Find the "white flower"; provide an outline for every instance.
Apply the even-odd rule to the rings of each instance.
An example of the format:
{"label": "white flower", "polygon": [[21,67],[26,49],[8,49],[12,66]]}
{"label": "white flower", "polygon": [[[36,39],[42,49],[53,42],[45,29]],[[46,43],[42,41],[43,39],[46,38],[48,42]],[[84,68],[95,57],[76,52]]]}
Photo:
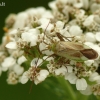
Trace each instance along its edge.
{"label": "white flower", "polygon": [[37,29],[31,29],[27,32],[23,32],[21,36],[21,39],[22,37],[23,41],[30,42],[30,46],[35,46],[37,43],[38,38],[38,34],[40,34],[40,31]]}
{"label": "white flower", "polygon": [[100,75],[96,72],[95,72],[91,74],[89,78],[90,81],[98,81],[100,79]]}
{"label": "white flower", "polygon": [[74,3],[74,7],[80,8],[84,6],[83,5],[82,0],[79,1],[81,2],[78,2]]}
{"label": "white flower", "polygon": [[73,3],[75,7],[79,8],[84,7],[82,8],[88,9],[89,5],[89,1],[87,0],[80,0],[78,1],[76,0],[76,3]]}
{"label": "white flower", "polygon": [[22,56],[18,58],[18,61],[17,61],[19,65],[20,65],[26,61],[28,60],[25,58],[26,57],[22,55]]}
{"label": "white flower", "polygon": [[99,24],[100,24],[100,19],[99,15],[94,15],[94,21]]}
{"label": "white flower", "polygon": [[[78,18],[82,19],[84,17],[85,13],[85,11],[81,9],[80,10],[78,13],[77,12],[75,16]],[[75,21],[77,20],[73,20],[71,21]],[[75,22],[74,22],[75,24],[77,23]]]}
{"label": "white flower", "polygon": [[62,67],[55,70],[55,74],[58,75],[65,75],[66,71],[67,73],[67,68],[64,66],[62,66]]}
{"label": "white flower", "polygon": [[2,63],[1,62],[2,67],[6,67],[7,68],[12,67],[15,63],[16,65],[16,60],[12,57],[7,57],[7,59],[6,57]]}
{"label": "white flower", "polygon": [[87,60],[83,62],[88,66],[91,66],[94,62],[94,60]]}
{"label": "white flower", "polygon": [[100,9],[100,4],[94,3],[93,3],[90,8],[93,14],[96,10]]}
{"label": "white flower", "polygon": [[89,15],[91,16],[87,17],[83,23],[84,26],[90,26],[94,21],[94,15]]}
{"label": "white flower", "polygon": [[96,37],[96,40],[100,42],[100,32],[96,32],[95,39]]}
{"label": "white flower", "polygon": [[24,68],[17,64],[16,64],[13,69],[14,71],[17,75],[21,75],[23,73],[24,69]]}
{"label": "white flower", "polygon": [[57,10],[56,2],[54,1],[50,2],[49,3],[49,7],[52,9]]}
{"label": "white flower", "polygon": [[87,87],[87,83],[85,79],[83,78],[79,79],[77,79],[76,84],[77,91],[78,90],[85,90]]}
{"label": "white flower", "polygon": [[68,73],[72,73],[73,71],[73,67],[71,66],[67,66],[67,71]]}
{"label": "white flower", "polygon": [[81,28],[77,25],[72,25],[69,30],[69,32],[70,32],[72,36],[82,35],[82,32]]}
{"label": "white flower", "polygon": [[6,72],[8,69],[7,67],[2,67],[2,71]]}
{"label": "white flower", "polygon": [[50,61],[55,59],[53,57],[45,56],[42,58],[47,61]]}
{"label": "white flower", "polygon": [[[53,24],[50,23],[50,19],[47,18],[41,18],[41,19],[39,19],[39,22],[41,26],[40,27],[44,30],[46,29],[46,31],[49,31],[52,30],[54,28]],[[47,30],[46,27],[47,27]],[[48,26],[48,27],[47,26]]]}
{"label": "white flower", "polygon": [[33,17],[34,16],[35,16],[39,18],[43,15],[41,14],[44,14],[46,11],[44,7],[39,7],[35,8],[30,8],[26,10],[26,12],[32,19]]}
{"label": "white flower", "polygon": [[17,49],[18,47],[16,42],[8,42],[10,43],[6,44],[6,48],[13,49]]}
{"label": "white flower", "polygon": [[[71,37],[71,35],[67,30],[67,28],[65,28],[60,30],[59,30],[61,35],[66,36],[64,37]],[[68,38],[70,39],[72,38]]]}
{"label": "white flower", "polygon": [[10,35],[13,35],[17,34],[18,30],[16,29],[14,29],[9,32]]}
{"label": "white flower", "polygon": [[18,82],[18,76],[15,72],[11,71],[8,73],[7,83],[10,84],[17,84]]}
{"label": "white flower", "polygon": [[90,47],[93,47],[95,45],[91,42],[85,42],[84,44]]}
{"label": "white flower", "polygon": [[38,75],[34,81],[35,84],[37,84],[45,80],[46,78],[49,74],[50,73],[46,70],[40,70],[40,73],[39,71]]}
{"label": "white flower", "polygon": [[16,49],[18,50],[13,50],[11,53],[11,55],[12,57],[17,58],[21,56],[22,54],[23,56],[24,51],[22,50]]}
{"label": "white flower", "polygon": [[[46,54],[48,56],[53,54],[53,51],[50,51],[50,50],[45,50],[47,45],[45,43],[42,42],[42,43],[39,44],[39,49],[40,49],[40,51],[42,51],[43,54]],[[43,50],[43,51],[42,50]]]}
{"label": "white flower", "polygon": [[25,71],[20,79],[20,82],[23,84],[27,83],[29,79],[28,74],[27,70],[26,73]]}
{"label": "white flower", "polygon": [[13,28],[17,29],[20,28],[20,29],[24,28],[28,18],[28,14],[24,12],[20,12],[16,17],[16,20],[14,24]]}
{"label": "white flower", "polygon": [[90,8],[89,7],[89,0],[82,0],[83,4],[83,7],[86,9]]}
{"label": "white flower", "polygon": [[96,42],[96,40],[95,35],[91,32],[87,32],[85,36],[85,40],[88,42]]}
{"label": "white flower", "polygon": [[63,29],[64,25],[64,22],[60,21],[57,21],[56,24],[56,28],[60,29],[59,30]]}
{"label": "white flower", "polygon": [[85,95],[91,95],[92,93],[91,86],[90,88],[89,84],[85,90],[80,90],[81,93]]}
{"label": "white flower", "polygon": [[34,58],[31,62],[31,66],[33,67],[37,67],[44,61],[42,59],[38,58]]}
{"label": "white flower", "polygon": [[47,11],[43,14],[42,13],[42,18],[50,18],[48,19],[53,18],[54,18],[54,17],[50,11],[49,10]]}
{"label": "white flower", "polygon": [[65,78],[67,80],[72,84],[75,84],[77,79],[77,76],[73,73],[66,73]]}

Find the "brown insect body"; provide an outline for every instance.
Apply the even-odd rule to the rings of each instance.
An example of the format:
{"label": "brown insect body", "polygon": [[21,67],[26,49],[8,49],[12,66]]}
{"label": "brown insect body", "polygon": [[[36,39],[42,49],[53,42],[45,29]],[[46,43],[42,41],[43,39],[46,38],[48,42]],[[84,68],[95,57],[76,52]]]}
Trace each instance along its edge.
{"label": "brown insect body", "polygon": [[56,54],[62,57],[66,57],[66,58],[75,60],[82,61],[96,59],[98,57],[98,53],[94,50],[87,46],[81,43],[73,42],[63,41],[61,41],[57,43],[55,49],[55,54]]}

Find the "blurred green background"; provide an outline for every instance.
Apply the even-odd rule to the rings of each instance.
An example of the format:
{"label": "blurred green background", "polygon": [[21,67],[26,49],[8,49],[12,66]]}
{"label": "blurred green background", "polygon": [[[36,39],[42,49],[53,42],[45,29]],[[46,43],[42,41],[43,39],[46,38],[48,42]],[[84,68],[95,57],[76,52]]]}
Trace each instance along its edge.
{"label": "blurred green background", "polygon": [[[72,97],[69,97],[70,95],[69,91],[67,85],[65,84],[69,84],[61,78],[61,80],[53,77],[47,79],[47,80],[40,84],[36,86],[37,85],[33,85],[33,87],[30,94],[29,95],[29,90],[32,82],[28,82],[28,83],[24,85],[20,84],[16,85],[8,85],[6,82],[7,77],[7,73],[3,73],[1,77],[0,78],[0,100],[74,100],[76,99],[72,99]],[[28,8],[33,7],[44,6],[44,7],[48,8],[48,2],[52,1],[50,0],[4,0],[2,1],[0,0],[0,4],[1,2],[5,2],[5,6],[4,7],[0,7],[0,42],[2,39],[2,37],[4,33],[3,29],[5,18],[11,13],[17,13],[27,9]],[[77,99],[76,100],[80,100],[81,98],[85,98],[81,100],[97,100],[95,96],[91,95],[92,96],[84,96],[80,94],[81,93],[75,91],[75,86],[72,86],[74,97],[76,94]]]}

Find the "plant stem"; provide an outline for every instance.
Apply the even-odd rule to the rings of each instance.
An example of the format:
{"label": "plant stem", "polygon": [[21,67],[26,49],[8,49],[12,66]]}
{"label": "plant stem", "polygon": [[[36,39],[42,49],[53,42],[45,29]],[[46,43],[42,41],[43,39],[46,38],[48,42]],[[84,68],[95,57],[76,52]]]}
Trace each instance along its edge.
{"label": "plant stem", "polygon": [[75,93],[74,93],[73,89],[69,83],[63,78],[61,77],[62,78],[58,77],[57,79],[62,86],[63,86],[65,90],[68,94],[71,99],[72,100],[77,100],[76,97]]}

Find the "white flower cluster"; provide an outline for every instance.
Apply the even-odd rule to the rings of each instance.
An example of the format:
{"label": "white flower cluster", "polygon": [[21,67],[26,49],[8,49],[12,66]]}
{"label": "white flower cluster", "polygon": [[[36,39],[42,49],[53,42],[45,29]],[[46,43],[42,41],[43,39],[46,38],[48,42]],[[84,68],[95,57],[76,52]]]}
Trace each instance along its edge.
{"label": "white flower cluster", "polygon": [[8,71],[8,75],[7,82],[10,84],[15,84],[20,83],[24,84],[29,81],[28,80],[32,81],[36,84],[37,84],[45,80],[48,76],[52,74],[56,76],[62,76],[72,84],[76,84],[76,89],[81,91],[80,92],[86,95],[90,95],[92,93],[95,95],[100,95],[100,39],[100,0],[56,0],[54,1],[49,3],[51,10],[46,10],[45,8],[41,7],[28,9],[28,10],[21,12],[17,14],[11,14],[6,18],[4,30],[5,34],[2,39],[2,42],[0,46],[0,74],[1,76],[2,72]]}

